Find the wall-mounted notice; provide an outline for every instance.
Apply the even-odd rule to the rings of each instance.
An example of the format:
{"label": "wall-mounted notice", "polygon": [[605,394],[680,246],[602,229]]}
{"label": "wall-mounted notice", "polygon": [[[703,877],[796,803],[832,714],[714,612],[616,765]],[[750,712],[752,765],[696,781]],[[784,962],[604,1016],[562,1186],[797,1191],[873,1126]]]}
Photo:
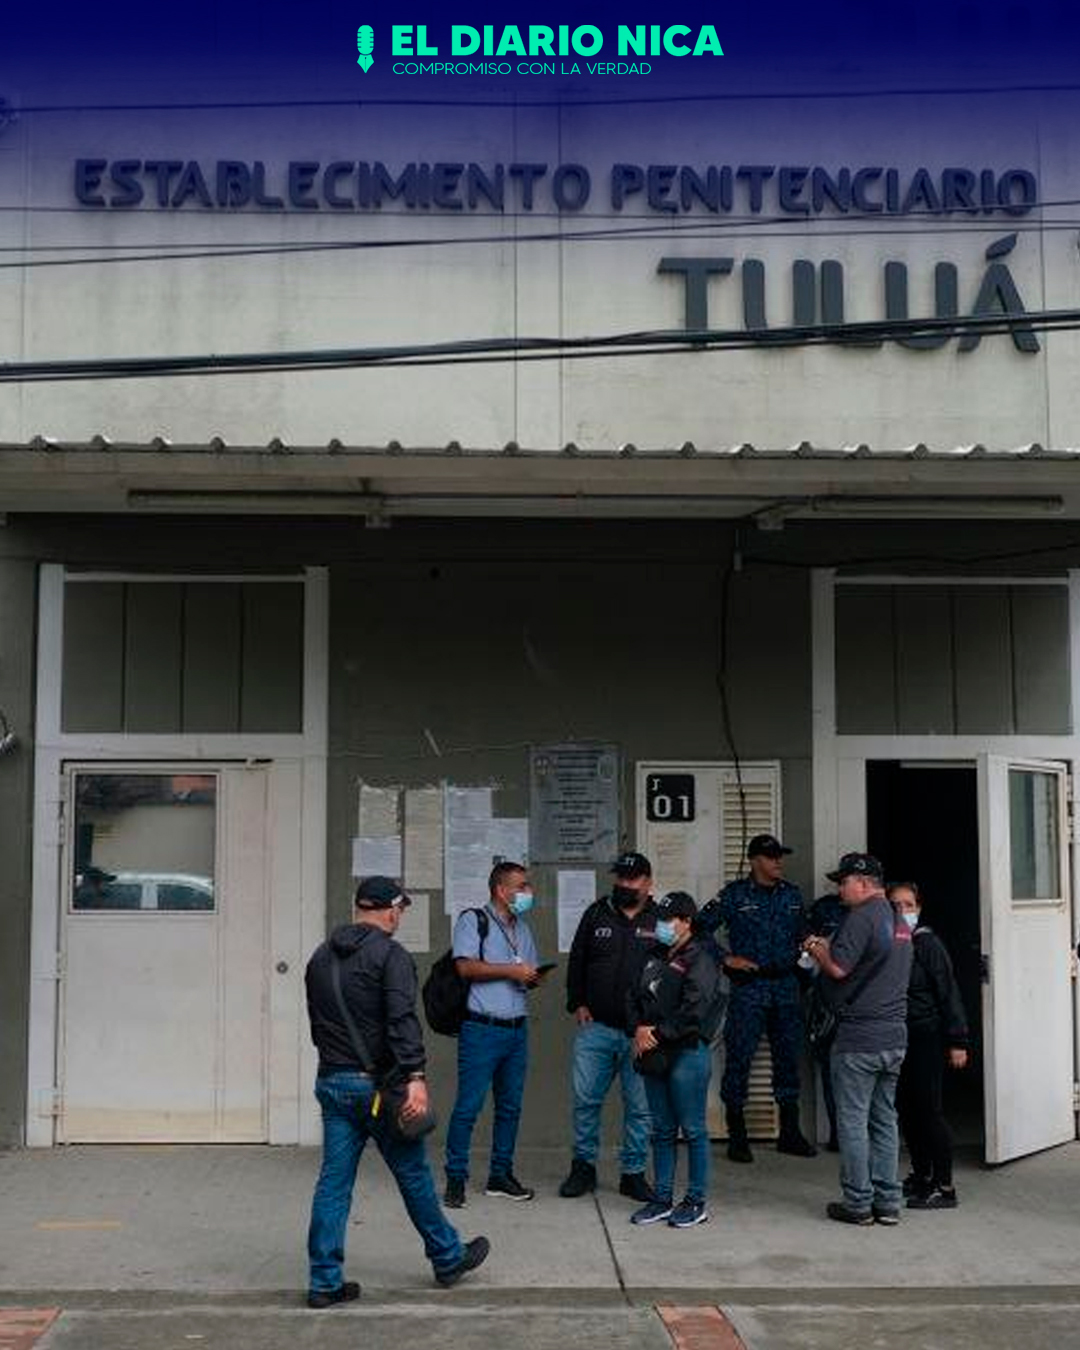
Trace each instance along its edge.
{"label": "wall-mounted notice", "polygon": [[408,951],[425,953],[431,950],[430,927],[430,899],[429,895],[409,891],[411,904],[402,911],[402,917],[395,937]]}
{"label": "wall-mounted notice", "polygon": [[533,862],[556,863],[609,863],[618,850],[619,786],[619,759],[616,745],[582,742],[534,747],[531,753],[531,841]]}
{"label": "wall-mounted notice", "polygon": [[452,914],[464,906],[484,904],[488,897],[488,878],[492,864],[491,832],[492,828],[492,788],[459,788],[448,784],[445,789],[445,811],[444,906],[447,914]]}
{"label": "wall-mounted notice", "polygon": [[596,878],[593,870],[565,870],[559,869],[557,877],[558,952],[569,952],[573,938],[583,913],[596,899]]}
{"label": "wall-mounted notice", "polygon": [[354,838],[352,842],[352,875],[357,878],[378,875],[400,880],[402,871],[402,840],[400,836]]}
{"label": "wall-mounted notice", "polygon": [[406,790],[404,794],[404,883],[407,888],[441,889],[443,884],[443,851],[444,807],[442,786]]}
{"label": "wall-mounted notice", "polygon": [[360,789],[357,834],[362,837],[387,837],[400,835],[399,801],[400,803],[400,787],[376,787],[361,783]]}
{"label": "wall-mounted notice", "polygon": [[491,823],[490,841],[492,860],[496,859],[528,865],[529,851],[529,821],[524,818],[494,818]]}

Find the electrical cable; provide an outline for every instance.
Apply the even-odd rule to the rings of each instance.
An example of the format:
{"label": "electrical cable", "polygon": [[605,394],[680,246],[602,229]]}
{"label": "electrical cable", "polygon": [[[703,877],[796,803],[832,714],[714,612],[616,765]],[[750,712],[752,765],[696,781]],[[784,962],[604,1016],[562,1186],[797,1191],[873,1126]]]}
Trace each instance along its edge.
{"label": "electrical cable", "polygon": [[658,330],[576,338],[486,338],[381,347],[248,353],[24,361],[0,364],[0,384],[76,380],[154,378],[232,374],[493,363],[512,361],[589,359],[726,350],[751,350],[799,348],[823,345],[878,345],[883,341],[921,335],[1012,335],[1018,328],[1029,332],[1074,331],[1080,328],[1080,310],[1033,311],[1018,315],[990,315],[791,326],[764,330]]}

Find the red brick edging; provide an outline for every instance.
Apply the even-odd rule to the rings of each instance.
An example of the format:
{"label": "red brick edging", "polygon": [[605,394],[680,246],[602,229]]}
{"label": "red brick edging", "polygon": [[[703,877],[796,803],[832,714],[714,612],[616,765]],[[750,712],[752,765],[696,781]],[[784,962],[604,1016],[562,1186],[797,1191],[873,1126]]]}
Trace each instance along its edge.
{"label": "red brick edging", "polygon": [[49,1328],[59,1315],[60,1309],[0,1308],[0,1350],[29,1350],[44,1332]]}
{"label": "red brick edging", "polygon": [[676,1350],[745,1350],[745,1344],[731,1323],[717,1307],[711,1306],[680,1307],[669,1305],[657,1305],[657,1311],[669,1334]]}

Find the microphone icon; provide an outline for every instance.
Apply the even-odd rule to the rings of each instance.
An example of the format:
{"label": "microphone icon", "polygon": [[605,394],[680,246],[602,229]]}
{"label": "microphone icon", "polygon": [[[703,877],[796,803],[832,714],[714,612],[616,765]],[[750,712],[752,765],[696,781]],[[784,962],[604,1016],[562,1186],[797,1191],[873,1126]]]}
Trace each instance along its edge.
{"label": "microphone icon", "polygon": [[374,44],[373,28],[369,25],[362,25],[358,28],[357,37],[357,45],[358,55],[357,64],[361,66],[366,73],[373,63],[372,53]]}

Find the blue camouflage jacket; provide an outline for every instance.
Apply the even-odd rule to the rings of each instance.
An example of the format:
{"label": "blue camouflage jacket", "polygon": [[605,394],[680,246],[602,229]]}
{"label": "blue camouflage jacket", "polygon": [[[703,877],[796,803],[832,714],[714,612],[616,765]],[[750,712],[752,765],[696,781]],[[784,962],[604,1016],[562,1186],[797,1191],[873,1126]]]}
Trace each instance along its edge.
{"label": "blue camouflage jacket", "polygon": [[762,887],[746,876],[728,884],[715,899],[704,906],[698,918],[698,928],[713,932],[723,926],[727,934],[727,947],[731,954],[749,958],[765,971],[776,974],[795,970],[802,942],[809,931],[800,888],[783,879],[771,887]]}

